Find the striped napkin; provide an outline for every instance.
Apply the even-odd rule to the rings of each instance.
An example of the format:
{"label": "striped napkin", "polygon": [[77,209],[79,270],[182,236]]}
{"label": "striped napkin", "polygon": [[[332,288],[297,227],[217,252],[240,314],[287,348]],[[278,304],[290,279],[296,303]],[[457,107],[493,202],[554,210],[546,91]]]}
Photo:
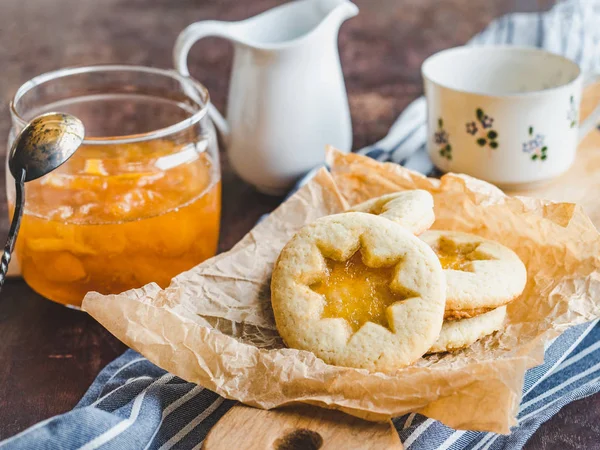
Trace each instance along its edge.
{"label": "striped napkin", "polygon": [[[101,372],[81,401],[72,411],[46,420],[0,443],[0,449],[131,449],[199,449],[209,430],[234,403],[208,390],[167,373],[132,350],[128,350]],[[406,449],[520,449],[540,425],[568,403],[600,391],[600,324],[596,321],[568,329],[547,348],[544,364],[526,372],[522,402],[518,415],[519,423],[508,436],[490,433],[453,430],[434,420],[415,414],[409,414],[393,420]],[[565,55],[577,61],[585,71],[600,71],[600,11],[600,0],[562,2],[545,14],[515,14],[500,18],[469,42],[474,45],[498,43],[537,46]],[[421,97],[411,104],[396,121],[385,138],[360,152],[381,161],[393,161],[428,174],[433,168],[425,152],[425,103]]]}

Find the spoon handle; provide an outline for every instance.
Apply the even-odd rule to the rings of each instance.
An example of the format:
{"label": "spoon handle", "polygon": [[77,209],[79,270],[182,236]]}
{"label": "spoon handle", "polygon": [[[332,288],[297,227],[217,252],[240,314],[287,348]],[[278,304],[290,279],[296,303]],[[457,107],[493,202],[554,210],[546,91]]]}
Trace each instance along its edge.
{"label": "spoon handle", "polygon": [[0,291],[4,283],[16,241],[19,230],[24,207],[24,182],[26,173],[25,169],[22,169],[20,176],[15,178],[16,196],[15,208],[7,239],[0,263]]}

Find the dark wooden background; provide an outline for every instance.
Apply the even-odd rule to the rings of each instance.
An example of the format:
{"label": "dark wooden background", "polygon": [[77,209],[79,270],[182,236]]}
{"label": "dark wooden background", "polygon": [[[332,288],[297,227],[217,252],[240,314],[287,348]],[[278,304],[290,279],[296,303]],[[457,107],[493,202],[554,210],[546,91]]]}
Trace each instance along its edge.
{"label": "dark wooden background", "polygon": [[[6,138],[10,125],[8,102],[19,85],[37,74],[66,66],[106,63],[126,63],[171,68],[171,50],[177,34],[191,22],[204,19],[234,20],[248,17],[282,2],[274,0],[210,0],[0,0],[0,90],[4,106],[0,110],[0,139]],[[436,51],[464,43],[494,18],[509,12],[533,12],[547,10],[553,3],[549,0],[356,0],[361,14],[345,24],[340,32],[340,50],[350,101],[354,130],[354,148],[359,148],[383,137],[395,118],[409,102],[423,93],[419,70],[422,60]],[[42,298],[30,290],[23,281],[10,280],[0,296],[0,438],[6,438],[41,420],[73,408],[101,368],[124,351],[124,346],[84,313],[67,309]],[[527,448],[591,448],[600,446],[600,395],[568,405],[554,418],[542,426],[529,443]],[[223,212],[220,250],[227,250],[251,228],[260,215],[273,209],[281,200],[258,194],[233,174],[223,154]],[[194,76],[207,86],[217,107],[224,110],[231,59],[231,45],[216,39],[206,39],[192,49],[190,66]],[[0,237],[8,229],[4,189],[0,189]]]}

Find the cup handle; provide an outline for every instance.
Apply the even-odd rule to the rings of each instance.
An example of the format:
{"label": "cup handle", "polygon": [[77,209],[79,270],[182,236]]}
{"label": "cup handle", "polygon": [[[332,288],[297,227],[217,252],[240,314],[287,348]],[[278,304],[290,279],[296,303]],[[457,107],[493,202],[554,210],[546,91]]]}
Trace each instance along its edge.
{"label": "cup handle", "polygon": [[[597,126],[600,121],[600,104],[595,107],[595,109],[588,116],[585,120],[580,123],[579,130],[578,141],[580,142]],[[588,74],[584,79],[583,86],[585,88],[600,81],[600,74]]]}
{"label": "cup handle", "polygon": [[[192,24],[185,28],[179,35],[173,50],[174,68],[182,75],[187,77],[190,76],[187,61],[189,52],[192,46],[199,40],[205,37],[213,36],[227,38],[231,38],[229,31],[229,24],[218,21],[201,21]],[[208,109],[208,114],[226,143],[230,133],[230,129],[226,120],[213,104],[209,102]]]}

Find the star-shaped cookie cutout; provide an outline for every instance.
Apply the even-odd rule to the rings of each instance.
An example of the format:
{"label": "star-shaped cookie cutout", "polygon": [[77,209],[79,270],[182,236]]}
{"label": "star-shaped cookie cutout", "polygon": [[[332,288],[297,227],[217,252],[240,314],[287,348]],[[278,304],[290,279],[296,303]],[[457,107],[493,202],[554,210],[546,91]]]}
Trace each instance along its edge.
{"label": "star-shaped cookie cutout", "polygon": [[322,280],[310,286],[313,291],[324,296],[325,302],[322,318],[343,318],[349,323],[354,332],[358,331],[364,323],[371,322],[381,325],[394,332],[391,328],[385,310],[393,303],[415,297],[419,297],[418,293],[403,287],[391,289],[390,284],[394,276],[395,266],[376,268],[369,267],[364,264],[360,251],[357,251],[348,261],[341,262],[326,258],[326,274]]}
{"label": "star-shaped cookie cutout", "polygon": [[478,249],[481,244],[480,242],[470,243],[455,243],[452,239],[441,236],[433,249],[439,259],[443,269],[447,269],[474,272],[472,261],[494,260],[494,258]]}

